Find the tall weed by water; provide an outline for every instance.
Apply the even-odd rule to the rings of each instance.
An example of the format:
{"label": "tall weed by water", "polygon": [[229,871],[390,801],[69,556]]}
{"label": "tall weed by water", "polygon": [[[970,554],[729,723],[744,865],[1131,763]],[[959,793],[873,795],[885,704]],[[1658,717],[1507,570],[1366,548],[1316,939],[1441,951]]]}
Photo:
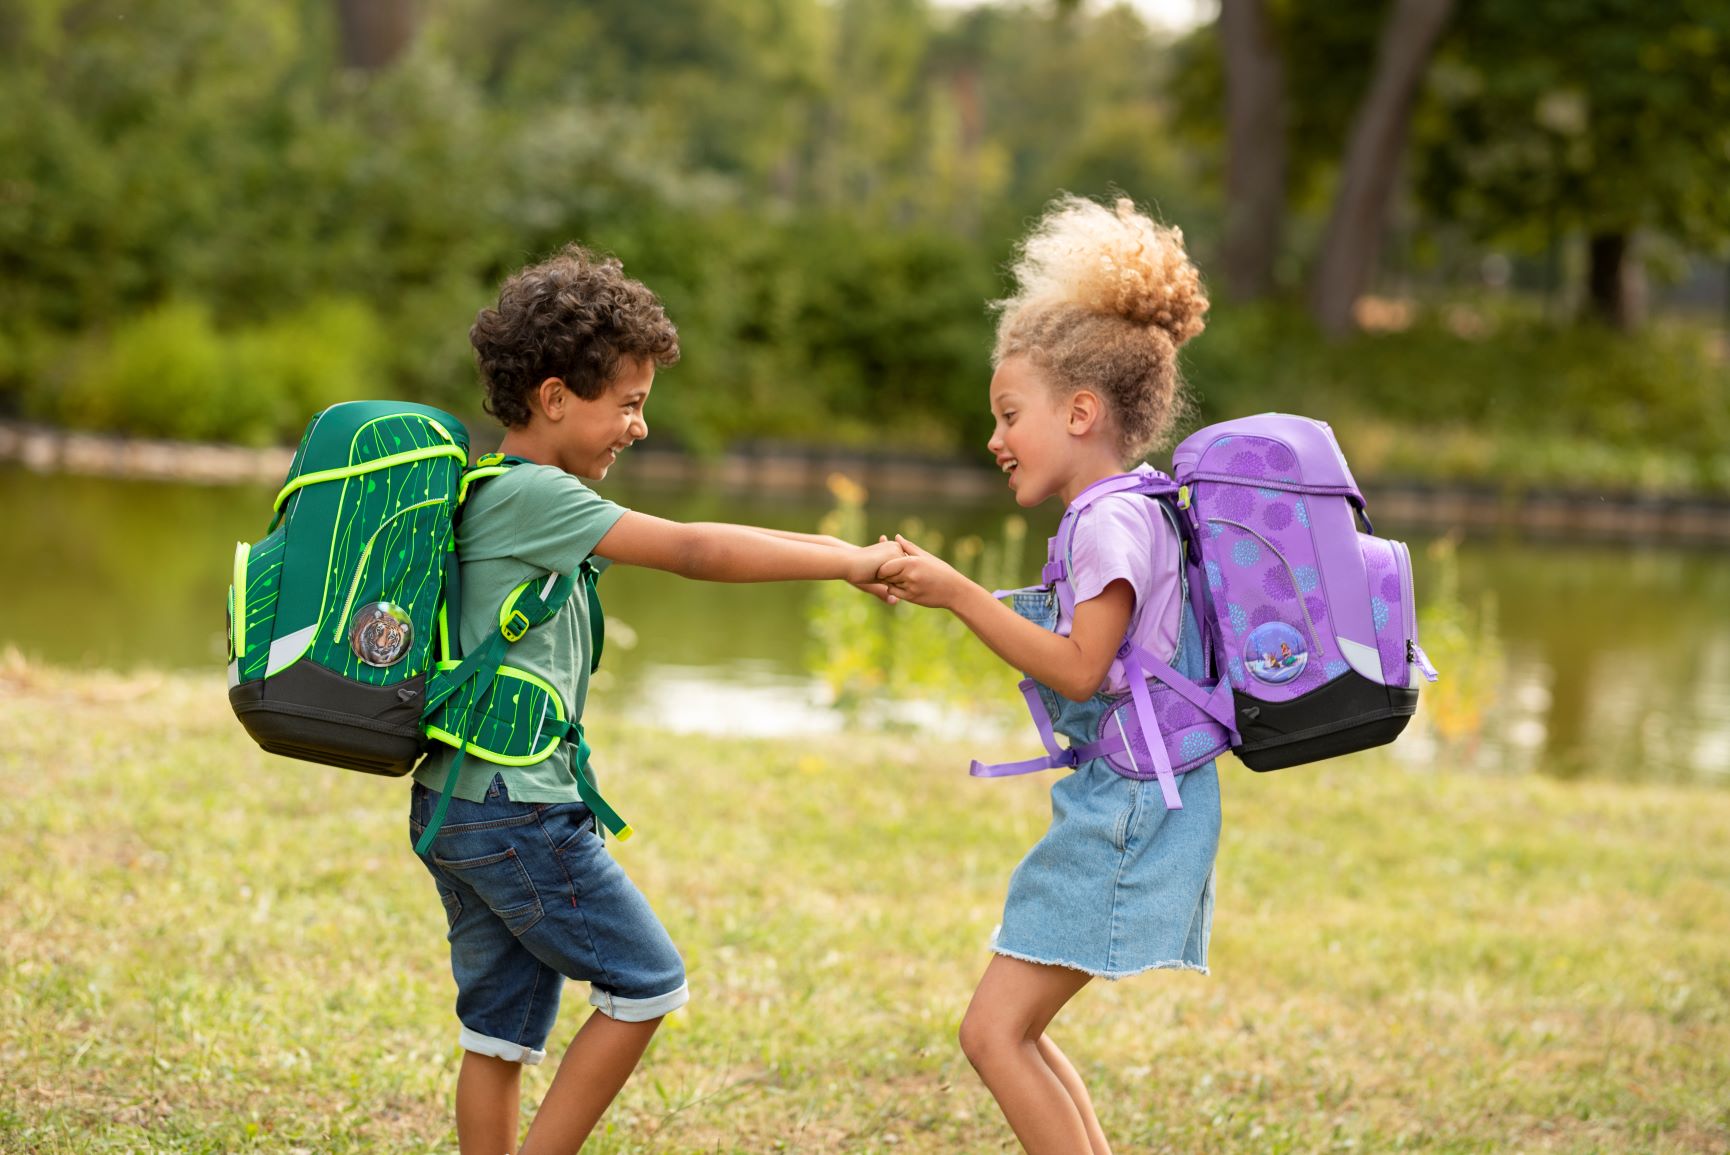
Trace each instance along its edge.
{"label": "tall weed by water", "polygon": [[[810,670],[826,684],[837,707],[857,716],[863,707],[884,701],[916,701],[971,714],[1002,714],[1013,710],[1018,700],[1013,690],[1017,676],[950,613],[901,604],[890,607],[833,582],[820,587],[809,605]],[[1026,521],[1011,514],[996,541],[968,535],[949,542],[915,518],[896,526],[897,532],[947,561],[987,589],[1013,585],[1026,534]],[[820,531],[857,544],[871,540],[864,487],[838,473],[828,480],[836,504],[821,520]]]}
{"label": "tall weed by water", "polygon": [[1438,538],[1428,549],[1429,566],[1418,616],[1420,641],[1440,675],[1437,682],[1422,684],[1419,723],[1434,738],[1443,754],[1460,756],[1468,763],[1477,752],[1488,730],[1498,723],[1498,707],[1505,699],[1507,668],[1498,625],[1498,606],[1494,596],[1486,594],[1474,605],[1468,604],[1460,589],[1457,533]]}

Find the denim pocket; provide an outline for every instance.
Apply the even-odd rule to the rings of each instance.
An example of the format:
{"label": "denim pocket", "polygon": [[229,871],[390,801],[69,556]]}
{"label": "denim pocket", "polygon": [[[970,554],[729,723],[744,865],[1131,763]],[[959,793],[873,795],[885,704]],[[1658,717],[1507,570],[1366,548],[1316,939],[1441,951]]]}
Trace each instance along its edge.
{"label": "denim pocket", "polygon": [[447,916],[447,928],[453,928],[460,917],[462,912],[462,905],[460,896],[450,888],[440,884],[437,888]]}
{"label": "denim pocket", "polygon": [[543,915],[543,908],[530,876],[519,860],[513,848],[503,852],[470,859],[446,859],[432,854],[433,864],[453,879],[470,888],[506,926],[512,934],[519,937],[538,923]]}
{"label": "denim pocket", "polygon": [[559,803],[548,805],[542,814],[542,824],[556,855],[564,855],[582,845],[587,838],[595,837],[595,820],[589,808],[583,803]]}

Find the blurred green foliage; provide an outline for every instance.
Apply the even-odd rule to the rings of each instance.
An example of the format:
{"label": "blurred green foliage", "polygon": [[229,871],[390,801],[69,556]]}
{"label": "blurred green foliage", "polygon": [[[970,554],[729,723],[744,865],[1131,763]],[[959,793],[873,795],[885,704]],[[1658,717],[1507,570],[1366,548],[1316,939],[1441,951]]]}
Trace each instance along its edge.
{"label": "blurred green foliage", "polygon": [[[686,338],[680,385],[658,409],[662,431],[701,448],[744,436],[825,436],[857,441],[888,434],[937,449],[978,431],[970,387],[983,373],[996,268],[1019,221],[1060,184],[1122,178],[1098,162],[1112,142],[1156,123],[1153,36],[1126,12],[1064,22],[1028,8],[941,18],[921,3],[674,4],[528,2],[503,8],[470,0],[429,1],[411,50],[383,72],[359,73],[340,66],[334,3],[317,0],[247,0],[193,12],[164,0],[5,0],[0,5],[0,269],[0,411],[147,434],[292,438],[307,396],[247,397],[225,378],[236,361],[270,362],[255,391],[327,372],[328,346],[352,330],[364,339],[315,403],[347,395],[349,368],[370,373],[369,392],[412,394],[475,413],[466,328],[502,275],[574,237],[616,254],[665,297]],[[362,302],[369,318],[295,320],[317,340],[281,343],[258,335],[329,300]],[[1023,68],[1066,99],[1061,117],[1020,80]],[[150,401],[120,395],[159,372],[169,375]]]}
{"label": "blurred green foliage", "polygon": [[[376,73],[343,67],[335,0],[243,0],[191,9],[165,0],[0,0],[0,415],[170,437],[292,442],[311,408],[357,394],[416,396],[480,421],[466,328],[506,273],[574,237],[618,255],[668,302],[686,353],[651,413],[657,437],[703,451],[761,437],[955,451],[984,442],[992,299],[1013,240],[1057,189],[1099,196],[1121,186],[1184,228],[1205,272],[1220,225],[1216,68],[1207,27],[1174,42],[1123,6],[1039,4],[941,8],[919,0],[703,2],[425,0],[408,52]],[[1327,345],[1290,306],[1216,307],[1210,331],[1185,351],[1198,420],[1280,407],[1355,424],[1361,470],[1530,483],[1730,492],[1730,369],[1705,330],[1672,324],[1630,340],[1556,325],[1538,312],[1439,286],[1409,324]],[[1513,117],[1551,82],[1586,101],[1592,156],[1606,156],[1598,111],[1635,107],[1648,71],[1679,79],[1655,92],[1671,105],[1715,92],[1713,19],[1651,21],[1656,39],[1636,43],[1640,17],[1621,0],[1595,0],[1619,41],[1593,44],[1604,61],[1632,59],[1634,95],[1558,63],[1533,71],[1545,34],[1512,4],[1472,6],[1446,50],[1419,126],[1425,175],[1452,171],[1458,197],[1428,209],[1466,219],[1490,196],[1511,219],[1474,230],[1503,239],[1550,203],[1495,191],[1527,170],[1493,165],[1499,123],[1526,158],[1531,134],[1571,129],[1568,100]],[[1313,237],[1383,5],[1357,0],[1347,6],[1273,5],[1294,54],[1291,263],[1302,262]],[[1690,169],[1660,117],[1641,121],[1675,210],[1652,222],[1718,221]],[[1441,108],[1464,127],[1444,150]],[[1398,260],[1430,259],[1414,240]]]}
{"label": "blurred green foliage", "polygon": [[1191,425],[1252,412],[1273,410],[1309,414],[1333,423],[1358,475],[1428,481],[1467,481],[1510,491],[1555,486],[1659,493],[1730,492],[1730,376],[1722,337],[1685,322],[1660,323],[1633,335],[1547,323],[1519,301],[1482,298],[1427,307],[1402,306],[1397,330],[1364,332],[1340,343],[1323,340],[1297,310],[1279,304],[1218,310],[1205,334],[1184,349],[1185,367],[1197,402]]}

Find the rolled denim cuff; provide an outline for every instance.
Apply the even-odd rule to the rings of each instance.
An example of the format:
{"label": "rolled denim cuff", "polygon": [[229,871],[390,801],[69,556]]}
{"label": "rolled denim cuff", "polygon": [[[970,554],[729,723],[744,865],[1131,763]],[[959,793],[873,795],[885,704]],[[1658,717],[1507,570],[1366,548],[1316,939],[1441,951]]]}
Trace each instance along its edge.
{"label": "rolled denim cuff", "polygon": [[459,1044],[466,1051],[498,1058],[510,1062],[515,1062],[527,1065],[538,1065],[545,1059],[546,1052],[508,1041],[484,1035],[464,1027],[460,1033]]}
{"label": "rolled denim cuff", "polygon": [[641,1022],[661,1017],[685,1005],[689,1000],[688,983],[682,983],[679,987],[665,994],[643,999],[629,999],[616,996],[598,987],[591,987],[590,1004],[612,1019],[622,1022]]}

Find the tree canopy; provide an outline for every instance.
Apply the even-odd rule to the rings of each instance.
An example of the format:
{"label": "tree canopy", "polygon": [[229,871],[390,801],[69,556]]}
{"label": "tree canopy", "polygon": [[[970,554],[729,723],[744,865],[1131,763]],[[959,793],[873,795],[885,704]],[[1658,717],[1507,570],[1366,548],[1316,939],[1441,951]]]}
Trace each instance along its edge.
{"label": "tree canopy", "polygon": [[[1640,236],[1710,255],[1730,240],[1723,181],[1730,164],[1730,15],[1709,0],[1340,0],[1224,0],[1223,19],[1181,36],[1149,28],[1127,4],[1042,1],[951,7],[920,0],[518,0],[244,0],[193,8],[163,0],[0,0],[0,413],[153,434],[267,441],[292,438],[307,409],[346,396],[399,392],[475,411],[466,328],[504,274],[574,238],[615,253],[664,297],[685,338],[679,388],[660,394],[658,434],[700,449],[763,436],[878,441],[942,451],[981,437],[990,315],[1010,246],[1052,195],[1129,193],[1183,229],[1203,268],[1232,289],[1214,316],[1221,329],[1313,340],[1314,329],[1230,312],[1258,294],[1293,299],[1337,244],[1329,213],[1356,229],[1346,306],[1390,267],[1375,246],[1397,219],[1399,267],[1433,260],[1438,240],[1521,255],[1587,242],[1622,269]],[[1193,354],[1199,416],[1241,403],[1267,407],[1293,358],[1248,339],[1235,351]],[[1398,138],[1355,162],[1349,145],[1380,93]],[[1390,74],[1388,44],[1432,8],[1440,32]],[[1261,82],[1227,133],[1228,84]],[[1233,27],[1252,30],[1250,65],[1227,68]],[[1461,414],[1485,382],[1457,381]],[[1336,209],[1349,189],[1365,187],[1364,208]],[[1259,169],[1241,167],[1257,148],[1279,153]]]}

